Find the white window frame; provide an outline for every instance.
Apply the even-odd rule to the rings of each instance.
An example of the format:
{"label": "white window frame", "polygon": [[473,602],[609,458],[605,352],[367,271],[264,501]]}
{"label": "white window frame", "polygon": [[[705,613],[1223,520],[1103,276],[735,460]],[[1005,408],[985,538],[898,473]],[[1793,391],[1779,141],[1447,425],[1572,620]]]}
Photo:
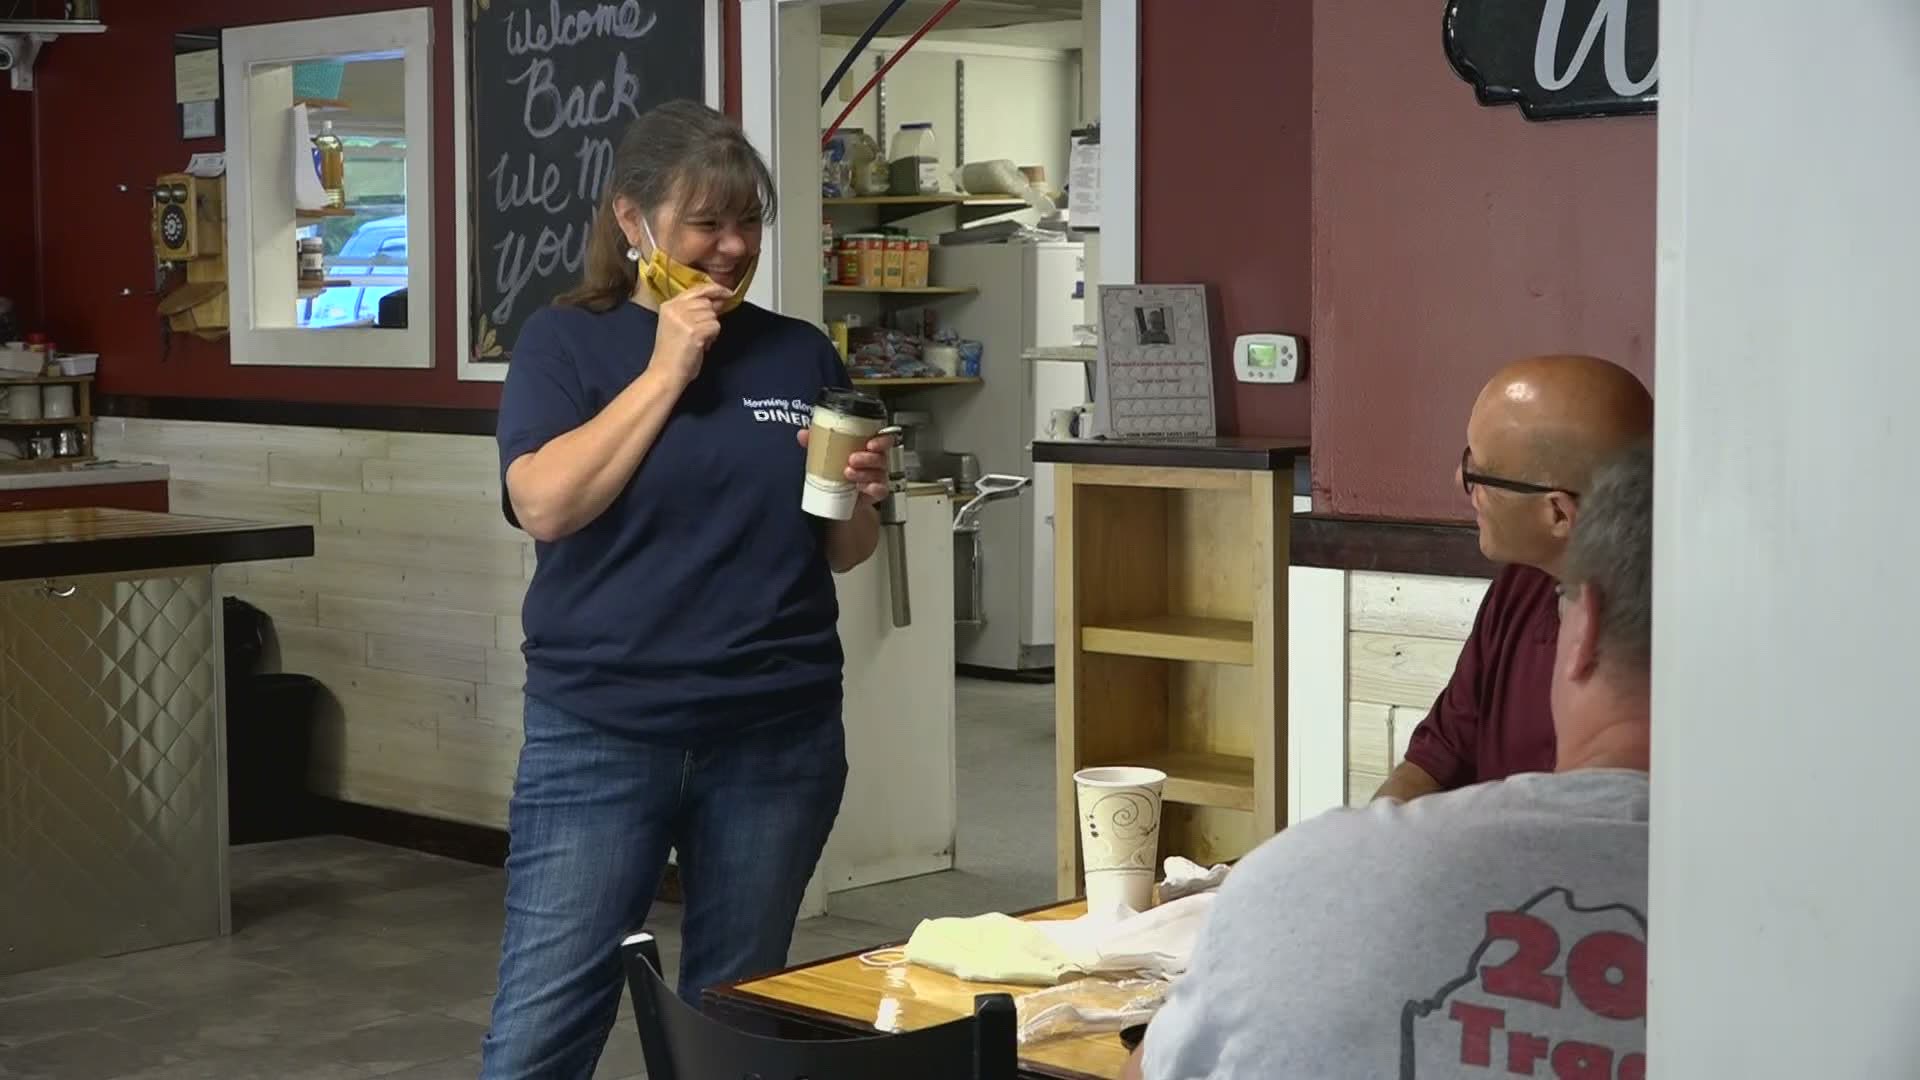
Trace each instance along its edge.
{"label": "white window frame", "polygon": [[[504,382],[510,364],[494,362],[478,362],[473,359],[471,286],[474,267],[472,247],[472,147],[468,41],[473,0],[447,0],[453,25],[452,60],[455,109],[454,142],[455,267],[454,288],[457,373],[459,381]],[[724,108],[723,31],[720,0],[703,0],[705,17],[704,100],[711,108]]]}
{"label": "white window frame", "polygon": [[[228,243],[232,308],[231,363],[237,366],[293,366],[424,369],[434,366],[435,283],[434,278],[433,193],[432,10],[416,9],[230,28],[222,36],[228,145]],[[396,51],[403,53],[409,250],[406,328],[308,328],[255,325],[256,281],[269,260],[283,263],[290,276],[294,265],[290,122],[265,112],[255,121],[249,73],[255,65]]]}

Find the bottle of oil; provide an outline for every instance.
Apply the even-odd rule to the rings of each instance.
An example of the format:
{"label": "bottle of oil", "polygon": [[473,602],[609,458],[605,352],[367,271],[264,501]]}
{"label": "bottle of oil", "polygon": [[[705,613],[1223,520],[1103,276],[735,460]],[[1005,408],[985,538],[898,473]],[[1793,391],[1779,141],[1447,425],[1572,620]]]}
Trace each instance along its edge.
{"label": "bottle of oil", "polygon": [[344,144],[333,132],[333,121],[325,121],[320,135],[313,140],[318,153],[321,185],[327,191],[329,207],[337,208],[344,207],[346,196],[344,184]]}

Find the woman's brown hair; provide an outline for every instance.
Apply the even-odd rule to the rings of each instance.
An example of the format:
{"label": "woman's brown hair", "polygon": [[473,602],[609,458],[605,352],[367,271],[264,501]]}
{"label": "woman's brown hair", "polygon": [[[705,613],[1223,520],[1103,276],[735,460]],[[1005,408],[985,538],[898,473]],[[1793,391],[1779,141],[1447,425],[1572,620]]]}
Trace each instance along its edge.
{"label": "woman's brown hair", "polygon": [[556,301],[601,313],[627,302],[636,291],[638,266],[626,256],[631,243],[621,229],[615,209],[616,197],[631,199],[649,217],[670,200],[677,200],[683,217],[702,215],[758,216],[771,222],[777,206],[770,170],[736,122],[701,103],[681,100],[659,105],[632,123],[621,139],[587,245],[581,282]]}

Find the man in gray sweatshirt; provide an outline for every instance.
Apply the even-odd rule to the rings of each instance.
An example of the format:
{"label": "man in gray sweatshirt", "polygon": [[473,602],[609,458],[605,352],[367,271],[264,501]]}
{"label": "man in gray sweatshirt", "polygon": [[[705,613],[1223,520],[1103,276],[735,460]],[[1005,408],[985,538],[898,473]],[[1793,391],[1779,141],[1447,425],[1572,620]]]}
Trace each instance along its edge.
{"label": "man in gray sweatshirt", "polygon": [[1219,895],[1191,967],[1154,1021],[1129,1073],[1153,1080],[1282,1076],[1290,1080],[1551,1077],[1573,1080],[1640,1080],[1644,1077],[1652,513],[1652,452],[1639,446],[1602,466],[1583,499],[1560,587],[1560,622],[1550,688],[1558,755],[1553,773],[1527,773],[1406,803],[1382,799],[1363,809],[1334,811],[1284,831],[1242,861]]}

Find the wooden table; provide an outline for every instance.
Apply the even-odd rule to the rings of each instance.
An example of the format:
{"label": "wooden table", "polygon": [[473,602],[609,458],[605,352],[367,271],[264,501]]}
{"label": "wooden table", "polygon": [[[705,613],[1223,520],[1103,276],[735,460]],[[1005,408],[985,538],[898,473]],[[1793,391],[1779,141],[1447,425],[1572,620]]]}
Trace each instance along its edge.
{"label": "wooden table", "polygon": [[[1036,991],[1036,987],[970,982],[917,966],[873,967],[862,964],[857,953],[706,991],[706,1005],[716,1015],[747,1022],[774,1020],[784,1036],[844,1037],[920,1029],[972,1014],[975,994],[1004,992],[1018,996]],[[1107,1032],[1047,1041],[1021,1050],[1021,1075],[1049,1080],[1117,1080],[1129,1055],[1116,1032]],[[1084,901],[1073,901],[1021,915],[1028,920],[1075,919],[1085,913]]]}

